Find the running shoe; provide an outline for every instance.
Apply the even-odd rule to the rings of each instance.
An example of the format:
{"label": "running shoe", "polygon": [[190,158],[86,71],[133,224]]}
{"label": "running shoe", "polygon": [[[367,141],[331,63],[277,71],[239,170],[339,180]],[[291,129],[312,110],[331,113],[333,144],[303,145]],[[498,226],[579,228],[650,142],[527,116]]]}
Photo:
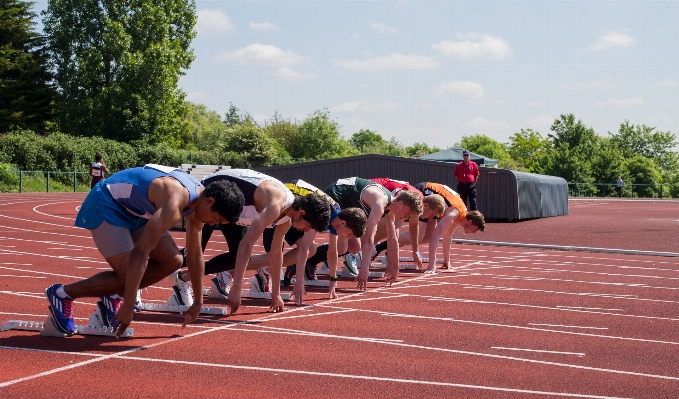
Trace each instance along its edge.
{"label": "running shoe", "polygon": [[174,291],[180,305],[191,306],[193,305],[193,293],[191,283],[183,280],[180,276],[181,269],[174,272],[170,275],[170,279],[172,282]]}
{"label": "running shoe", "polygon": [[214,283],[214,287],[217,289],[218,293],[224,297],[228,297],[230,290],[231,283],[233,278],[230,272],[226,271],[217,273],[216,278],[212,278],[212,282]]}
{"label": "running shoe", "polygon": [[270,273],[265,269],[259,269],[255,275],[249,280],[250,286],[250,290],[255,292],[264,293],[271,293],[271,277]]}
{"label": "running shoe", "polygon": [[316,266],[308,263],[305,266],[305,276],[304,274],[305,281],[317,281]]}
{"label": "running shoe", "polygon": [[100,312],[102,316],[102,324],[107,327],[111,327],[111,321],[116,315],[119,310],[122,300],[120,297],[104,296],[106,297],[100,297],[100,300],[97,304],[99,307]]}
{"label": "running shoe", "polygon": [[281,282],[281,286],[287,286],[291,285],[291,281],[292,277],[294,277],[296,273],[296,265],[291,265],[286,267],[285,273],[283,274]]}
{"label": "running shoe", "polygon": [[50,304],[49,308],[57,327],[67,334],[73,334],[77,332],[73,317],[72,305],[73,299],[67,296],[64,298],[59,297],[56,293],[57,289],[64,286],[61,284],[56,284],[46,289],[45,294]]}
{"label": "running shoe", "polygon": [[358,276],[358,269],[360,262],[360,255],[358,254],[352,254],[348,253],[344,255],[343,254],[344,261],[344,265],[350,273],[354,276]]}
{"label": "running shoe", "polygon": [[137,312],[144,310],[144,306],[141,295],[142,290],[140,288],[137,292],[135,302],[134,311]]}
{"label": "running shoe", "polygon": [[182,265],[182,267],[186,267],[186,263],[187,249],[186,247],[180,249],[180,252],[183,258]]}

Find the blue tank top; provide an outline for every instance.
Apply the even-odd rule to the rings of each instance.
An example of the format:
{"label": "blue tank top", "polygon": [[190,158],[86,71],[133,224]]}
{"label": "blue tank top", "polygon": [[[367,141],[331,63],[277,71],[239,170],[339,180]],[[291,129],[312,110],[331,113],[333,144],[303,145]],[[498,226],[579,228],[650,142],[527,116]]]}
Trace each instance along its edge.
{"label": "blue tank top", "polygon": [[[162,177],[172,177],[181,183],[189,193],[191,204],[198,196],[196,187],[204,187],[197,180],[180,169],[153,164],[149,164],[142,167],[130,168],[114,174],[106,180],[99,182],[86,198],[82,205],[75,222],[76,226],[92,229],[98,227],[104,220],[113,225],[135,230],[145,224],[156,211],[156,207],[148,198],[149,187],[153,180]],[[194,212],[188,207],[182,211],[182,215],[187,216]]]}

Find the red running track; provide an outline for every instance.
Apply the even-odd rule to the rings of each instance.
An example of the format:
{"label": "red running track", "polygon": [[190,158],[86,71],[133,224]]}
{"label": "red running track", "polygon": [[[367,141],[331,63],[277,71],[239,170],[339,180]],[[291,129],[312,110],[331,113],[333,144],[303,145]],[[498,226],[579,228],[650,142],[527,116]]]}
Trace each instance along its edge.
{"label": "red running track", "polygon": [[[340,299],[329,301],[323,288],[308,288],[304,307],[289,305],[284,313],[268,313],[268,301],[246,299],[235,316],[206,316],[182,331],[179,316],[154,313],[135,314],[133,338],[116,340],[102,337],[45,338],[34,332],[8,331],[0,333],[0,398],[43,397],[235,397],[258,398],[283,397],[308,398],[324,397],[405,398],[435,397],[468,398],[580,397],[671,398],[679,394],[679,340],[676,333],[679,320],[679,268],[674,258],[537,250],[469,245],[453,245],[455,270],[429,275],[407,271],[399,282],[388,288],[381,279],[370,282],[368,292],[356,292],[354,281],[340,281]],[[17,319],[43,321],[47,313],[43,290],[51,284],[72,282],[108,268],[86,230],[70,227],[83,194],[0,194],[0,320]],[[169,280],[146,290],[144,300],[162,302],[170,295]],[[74,307],[79,323],[84,323],[94,308],[94,299],[78,301]],[[216,233],[205,254],[210,257],[227,247]],[[489,224],[487,232],[495,234],[507,225],[522,228],[522,223]],[[510,233],[497,240],[521,241]],[[182,233],[172,233],[178,245],[183,245]],[[206,299],[206,303],[223,306],[223,302]],[[557,237],[553,231],[544,230],[543,235]],[[571,232],[561,232],[565,241]]]}

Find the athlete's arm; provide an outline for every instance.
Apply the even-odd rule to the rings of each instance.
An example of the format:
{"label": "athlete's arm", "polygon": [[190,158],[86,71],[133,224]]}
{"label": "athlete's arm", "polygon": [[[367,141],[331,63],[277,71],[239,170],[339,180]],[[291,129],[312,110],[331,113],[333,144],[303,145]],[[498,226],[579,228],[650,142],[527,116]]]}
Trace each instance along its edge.
{"label": "athlete's arm", "polygon": [[266,182],[262,182],[255,192],[255,204],[262,204],[263,208],[257,217],[252,222],[243,238],[239,244],[238,251],[235,262],[235,267],[231,289],[227,301],[231,314],[235,313],[238,309],[240,305],[241,299],[242,280],[250,259],[254,243],[262,234],[265,228],[275,222],[280,216],[286,202],[285,192],[281,189],[277,187],[273,187]]}
{"label": "athlete's arm", "polygon": [[203,304],[203,297],[202,293],[203,279],[205,272],[205,265],[202,248],[201,247],[203,223],[197,220],[194,213],[187,217],[186,236],[186,262],[193,290],[194,303],[185,314],[185,319],[183,326],[196,320]]}
{"label": "athlete's arm", "polygon": [[396,220],[393,212],[391,212],[385,216],[385,224],[387,236],[387,253],[388,273],[389,275],[386,280],[390,285],[397,280],[399,272],[398,259],[399,250],[398,241],[395,224]]}
{"label": "athlete's arm", "polygon": [[112,321],[112,326],[118,326],[117,336],[121,336],[133,320],[133,311],[137,292],[147,266],[150,252],[155,248],[164,232],[171,228],[181,216],[181,211],[189,202],[189,193],[175,178],[159,178],[152,181],[148,193],[148,198],[156,207],[156,211],[144,227],[144,233],[134,245],[129,257],[126,272],[126,277],[123,302],[116,316]]}
{"label": "athlete's arm", "polygon": [[450,206],[446,211],[443,218],[438,223],[429,241],[429,262],[428,267],[425,271],[425,273],[436,273],[436,256],[438,248],[439,239],[443,237],[446,232],[449,228],[453,228],[455,223],[459,217],[459,210]]}
{"label": "athlete's arm", "polygon": [[280,295],[280,277],[283,264],[283,243],[285,235],[291,226],[291,222],[289,219],[288,221],[275,227],[271,248],[268,254],[269,262],[269,267],[271,275],[271,283],[272,289],[271,296],[272,302],[270,307],[273,312],[280,312],[284,311],[284,304]]}
{"label": "athlete's arm", "polygon": [[[327,258],[329,273],[329,278],[337,278],[337,270],[338,248],[338,236],[333,234],[329,234]],[[338,298],[335,291],[337,283],[336,281],[330,281],[329,288],[329,298],[332,299]]]}
{"label": "athlete's arm", "polygon": [[[370,214],[368,218],[365,233],[361,238],[362,262],[361,269],[357,278],[359,289],[366,289],[372,250],[374,246],[374,238],[377,230],[377,226],[387,206],[387,197],[383,191],[377,186],[369,186],[362,191],[361,198],[362,202],[368,206],[370,210]],[[390,245],[394,248],[398,248],[398,242],[394,238],[395,242],[390,241],[388,245]]]}
{"label": "athlete's arm", "polygon": [[412,237],[411,242],[413,257],[414,262],[418,269],[422,269],[422,262],[419,255],[419,219],[417,215],[411,214],[409,218],[409,229],[410,237]]}
{"label": "athlete's arm", "polygon": [[305,268],[308,257],[309,250],[315,239],[317,232],[316,230],[311,229],[304,234],[298,244],[296,262],[296,282],[293,288],[293,295],[295,299],[295,304],[301,306],[303,303],[303,295],[305,294],[304,279]]}

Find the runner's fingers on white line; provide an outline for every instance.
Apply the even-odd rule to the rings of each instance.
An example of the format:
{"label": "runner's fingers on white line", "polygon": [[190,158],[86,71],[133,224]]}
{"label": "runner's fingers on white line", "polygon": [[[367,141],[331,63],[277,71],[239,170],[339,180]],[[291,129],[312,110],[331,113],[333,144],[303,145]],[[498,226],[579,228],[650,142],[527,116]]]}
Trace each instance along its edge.
{"label": "runner's fingers on white line", "polygon": [[363,290],[365,291],[367,286],[367,278],[365,278],[360,276],[356,278],[358,283],[357,286],[358,289]]}
{"label": "runner's fingers on white line", "polygon": [[186,326],[196,320],[200,312],[201,307],[198,303],[194,303],[186,312],[181,312],[180,315],[185,316],[184,322],[182,324],[182,329],[186,327]]}
{"label": "runner's fingers on white line", "polygon": [[338,298],[337,294],[336,293],[336,288],[337,282],[335,281],[331,281],[329,284],[329,299],[334,299]]}
{"label": "runner's fingers on white line", "polygon": [[303,305],[303,297],[306,293],[303,284],[300,290],[296,283],[293,289],[292,295],[295,299],[295,304],[299,306]]}
{"label": "runner's fingers on white line", "polygon": [[284,304],[282,299],[280,295],[276,295],[278,296],[272,297],[272,303],[270,307],[270,308],[274,313],[279,312],[283,312],[284,310]]}
{"label": "runner's fingers on white line", "polygon": [[235,287],[232,287],[227,298],[227,306],[228,306],[230,310],[230,314],[232,314],[236,313],[240,305],[241,301],[241,293],[239,289],[235,289]]}

